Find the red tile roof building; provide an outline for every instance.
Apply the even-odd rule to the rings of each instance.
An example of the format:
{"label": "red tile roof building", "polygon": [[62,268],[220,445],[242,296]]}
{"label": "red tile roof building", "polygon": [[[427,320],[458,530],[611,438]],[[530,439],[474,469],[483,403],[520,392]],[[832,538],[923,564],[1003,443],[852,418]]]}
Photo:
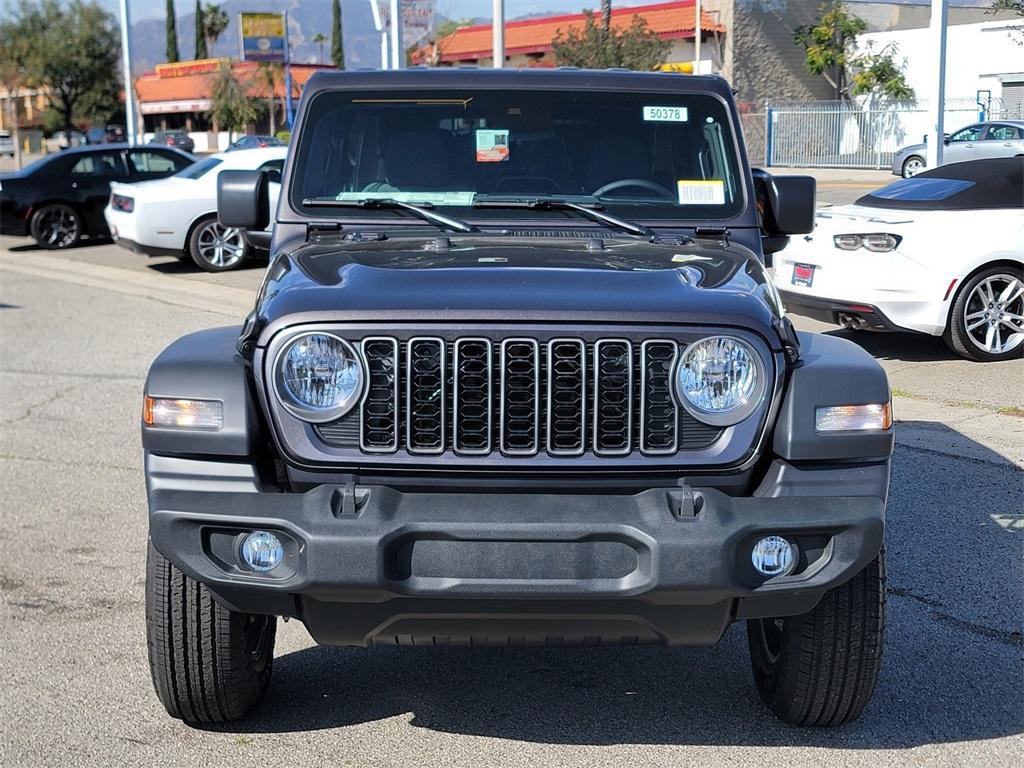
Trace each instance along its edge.
{"label": "red tile roof building", "polygon": [[[579,13],[505,22],[506,57],[511,66],[554,66],[551,41],[573,29],[582,30],[585,16]],[[692,41],[695,36],[695,0],[678,0],[642,6],[612,8],[612,28],[625,29],[631,25],[635,16],[643,17],[650,29],[662,39],[674,41]],[[431,45],[415,51],[412,56],[414,63],[445,64],[471,63],[476,64],[490,63],[492,59],[492,24],[482,24],[460,28]],[[703,12],[702,17],[702,37],[724,32],[724,28],[711,13]],[[692,58],[692,45],[676,45],[668,57],[669,62],[678,60],[678,56],[688,54]]]}

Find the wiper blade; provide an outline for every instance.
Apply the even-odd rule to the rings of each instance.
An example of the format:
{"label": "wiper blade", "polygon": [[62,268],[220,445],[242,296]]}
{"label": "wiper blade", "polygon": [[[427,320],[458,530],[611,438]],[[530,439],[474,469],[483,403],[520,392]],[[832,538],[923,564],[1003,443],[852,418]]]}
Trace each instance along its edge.
{"label": "wiper blade", "polygon": [[635,235],[651,238],[657,238],[657,233],[649,227],[614,216],[603,211],[598,204],[586,205],[565,200],[550,198],[536,198],[532,199],[486,199],[474,201],[473,207],[484,208],[525,208],[535,210],[570,210],[578,212],[595,221],[609,225]]}
{"label": "wiper blade", "polygon": [[477,227],[460,220],[432,211],[433,204],[425,203],[418,205],[391,198],[367,198],[355,200],[341,200],[333,198],[307,198],[302,201],[303,206],[314,207],[344,207],[370,209],[398,209],[405,210],[424,220],[455,231],[467,233],[479,231]]}

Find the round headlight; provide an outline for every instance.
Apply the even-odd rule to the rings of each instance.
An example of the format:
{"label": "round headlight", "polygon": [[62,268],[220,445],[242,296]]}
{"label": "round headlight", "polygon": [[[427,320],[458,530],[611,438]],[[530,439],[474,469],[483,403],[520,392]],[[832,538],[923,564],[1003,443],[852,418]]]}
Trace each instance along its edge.
{"label": "round headlight", "polygon": [[344,415],[354,406],[362,393],[364,376],[360,360],[350,344],[334,335],[320,332],[310,332],[294,338],[279,352],[275,367],[276,390],[279,400],[288,411],[302,420],[315,423],[331,421]]}
{"label": "round headlight", "polygon": [[716,336],[702,339],[689,345],[681,357],[676,376],[677,393],[684,408],[698,420],[713,426],[728,426],[738,423],[753,413],[761,403],[766,389],[766,374],[761,358],[747,342],[731,336]]}

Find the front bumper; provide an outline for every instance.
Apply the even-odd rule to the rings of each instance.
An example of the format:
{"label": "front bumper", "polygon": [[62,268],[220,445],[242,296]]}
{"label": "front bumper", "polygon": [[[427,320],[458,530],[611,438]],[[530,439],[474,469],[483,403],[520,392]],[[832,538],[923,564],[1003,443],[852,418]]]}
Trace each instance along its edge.
{"label": "front bumper", "polygon": [[[825,591],[846,581],[875,558],[882,544],[888,462],[852,469],[835,469],[793,481],[795,469],[774,472],[777,479],[761,487],[756,497],[736,498],[710,488],[655,488],[628,495],[404,492],[385,486],[321,485],[305,493],[261,493],[243,477],[182,484],[156,465],[165,458],[148,457],[151,538],[156,548],[185,573],[209,586],[220,600],[239,611],[299,617],[319,643],[347,645],[378,643],[655,643],[701,645],[714,643],[735,619],[800,614],[812,608]],[[794,575],[764,579],[751,568],[749,553],[756,538],[777,533],[796,541],[801,557]],[[240,538],[253,529],[272,530],[285,542],[285,562],[266,576],[246,570],[239,557]],[[818,496],[788,495],[817,490]]]}

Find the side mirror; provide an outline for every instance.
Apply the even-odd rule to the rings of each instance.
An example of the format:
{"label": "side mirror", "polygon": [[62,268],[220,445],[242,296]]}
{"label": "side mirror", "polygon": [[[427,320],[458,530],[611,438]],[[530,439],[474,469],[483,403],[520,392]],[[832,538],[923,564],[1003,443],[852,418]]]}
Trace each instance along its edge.
{"label": "side mirror", "polygon": [[268,179],[265,171],[226,170],[219,173],[217,184],[217,201],[218,219],[223,226],[248,230],[264,230],[270,222]]}
{"label": "side mirror", "polygon": [[950,138],[948,134],[945,134],[943,138],[943,143],[947,146],[950,142]]}
{"label": "side mirror", "polygon": [[809,233],[813,231],[816,206],[816,180],[810,176],[775,176],[761,169],[753,169],[758,204],[761,209],[763,230],[765,235],[772,237]]}

